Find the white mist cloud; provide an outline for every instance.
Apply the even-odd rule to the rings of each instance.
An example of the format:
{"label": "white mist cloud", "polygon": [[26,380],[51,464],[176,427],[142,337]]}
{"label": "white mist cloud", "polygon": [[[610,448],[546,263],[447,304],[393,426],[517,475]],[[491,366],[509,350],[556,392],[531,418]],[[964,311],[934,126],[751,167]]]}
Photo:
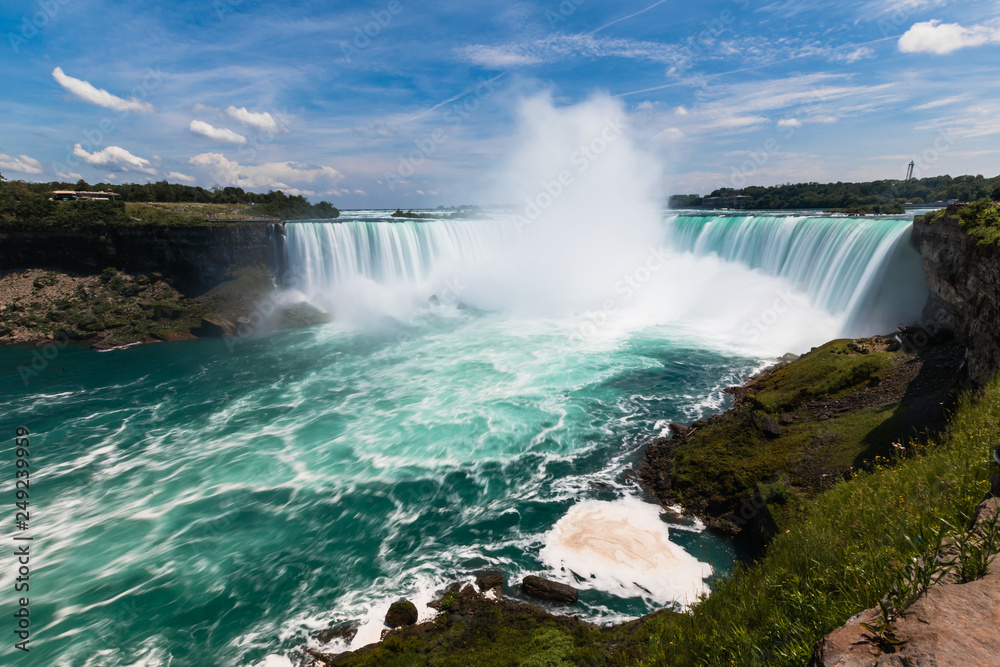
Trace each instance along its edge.
{"label": "white mist cloud", "polygon": [[332,191],[335,183],[345,178],[341,173],[329,166],[310,166],[292,162],[282,162],[266,163],[254,166],[240,164],[230,160],[220,153],[203,153],[191,158],[190,163],[208,170],[209,174],[219,185],[243,187],[248,189],[261,188],[279,189],[286,192],[299,192],[313,194],[312,190],[298,190],[295,184],[304,183],[326,185]]}
{"label": "white mist cloud", "polygon": [[80,180],[82,179],[82,175],[78,173],[74,172],[65,173],[61,172],[57,172],[56,176],[60,179],[67,182]]}
{"label": "white mist cloud", "polygon": [[151,104],[133,97],[126,100],[110,93],[106,90],[97,88],[88,82],[83,80],[67,76],[60,67],[56,67],[51,74],[55,80],[64,88],[86,102],[119,111],[133,111],[145,113],[155,112],[155,107]]}
{"label": "white mist cloud", "polygon": [[246,137],[226,128],[218,128],[213,126],[206,122],[199,120],[192,120],[189,126],[189,130],[193,133],[203,136],[218,142],[239,145],[248,143]]}
{"label": "white mist cloud", "polygon": [[225,110],[228,115],[246,126],[261,130],[278,131],[278,124],[275,118],[268,112],[257,113],[248,111],[245,107],[237,108],[234,106],[230,106]]}
{"label": "white mist cloud", "polygon": [[802,126],[802,121],[796,118],[790,118],[788,119],[783,119],[778,121],[778,127],[788,127],[797,128]]}
{"label": "white mist cloud", "polygon": [[100,151],[89,153],[79,143],[74,146],[73,154],[88,164],[99,166],[108,166],[128,171],[134,171],[149,174],[155,174],[156,170],[152,168],[149,160],[135,156],[125,149],[117,146],[110,146]]}
{"label": "white mist cloud", "polygon": [[0,171],[9,171],[30,174],[40,174],[43,170],[40,162],[26,155],[12,156],[6,154],[0,153]]}
{"label": "white mist cloud", "polygon": [[179,172],[169,172],[167,175],[167,179],[171,181],[176,181],[188,183],[193,183],[197,180],[193,177]]}
{"label": "white mist cloud", "polygon": [[942,23],[939,19],[914,24],[899,40],[898,47],[902,53],[916,53],[923,52],[944,55],[963,48],[979,46],[989,43],[1000,43],[1000,30],[981,25],[966,28],[956,23]]}

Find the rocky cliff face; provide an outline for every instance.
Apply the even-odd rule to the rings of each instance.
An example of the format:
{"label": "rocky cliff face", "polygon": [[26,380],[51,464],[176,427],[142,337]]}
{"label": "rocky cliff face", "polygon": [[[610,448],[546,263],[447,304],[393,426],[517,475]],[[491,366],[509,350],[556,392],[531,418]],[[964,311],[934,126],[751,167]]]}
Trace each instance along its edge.
{"label": "rocky cliff face", "polygon": [[931,333],[943,329],[951,330],[967,349],[963,373],[967,382],[974,386],[983,386],[1000,367],[1000,249],[978,246],[976,241],[964,232],[955,218],[947,217],[925,224],[918,218],[914,225],[913,234],[920,251],[930,293],[929,300],[924,312],[923,328]]}
{"label": "rocky cliff face", "polygon": [[108,228],[100,232],[83,232],[65,229],[0,230],[0,268],[49,268],[91,273],[98,272],[109,266],[131,273],[159,272],[170,278],[175,286],[188,296],[197,296],[232,277],[232,270],[239,267],[276,267],[272,238],[278,229],[275,225],[258,223],[182,228],[149,227]]}

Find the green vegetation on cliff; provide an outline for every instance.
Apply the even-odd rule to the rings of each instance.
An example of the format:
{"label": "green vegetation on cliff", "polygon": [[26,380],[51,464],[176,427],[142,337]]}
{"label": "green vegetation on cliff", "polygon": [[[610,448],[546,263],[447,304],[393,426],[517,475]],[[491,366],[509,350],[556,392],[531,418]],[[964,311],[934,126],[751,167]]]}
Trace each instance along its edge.
{"label": "green vegetation on cliff", "polygon": [[877,456],[890,456],[895,441],[941,419],[940,405],[948,399],[949,382],[940,382],[936,377],[955,373],[962,360],[955,346],[933,347],[916,354],[900,350],[893,339],[876,338],[859,341],[842,340],[830,342],[792,363],[775,368],[734,390],[734,408],[725,415],[694,423],[694,431],[682,438],[654,441],[648,449],[642,478],[663,502],[677,502],[698,513],[716,527],[735,531],[742,525],[738,513],[752,503],[770,502],[772,514],[781,514],[797,500],[811,497],[829,487],[850,469],[870,466]]}
{"label": "green vegetation on cliff", "polygon": [[923,224],[929,224],[947,217],[957,217],[963,229],[982,246],[991,246],[1000,245],[1000,204],[995,203],[988,198],[983,198],[963,207],[951,207],[937,211],[918,217],[917,221]]}
{"label": "green vegetation on cliff", "polygon": [[[885,207],[903,203],[926,204],[947,200],[970,201],[985,198],[1000,200],[1000,176],[986,178],[981,175],[952,177],[945,175],[904,181],[890,179],[870,182],[854,183],[839,182],[823,184],[814,182],[793,184],[788,183],[770,187],[754,186],[718,189],[706,196],[746,195],[755,198],[746,208],[759,210],[770,209],[864,209],[868,207]],[[699,206],[703,198],[697,194],[673,195],[668,202],[671,208]]]}
{"label": "green vegetation on cliff", "polygon": [[[82,230],[111,226],[165,226],[186,227],[213,224],[225,224],[225,220],[209,221],[208,214],[227,213],[245,217],[273,217],[287,220],[336,218],[340,213],[331,203],[323,201],[314,205],[300,195],[289,196],[280,191],[271,191],[266,194],[248,193],[239,188],[227,188],[210,192],[200,188],[165,183],[133,185],[88,184],[82,181],[75,184],[59,183],[27,183],[23,181],[6,182],[0,174],[0,227],[55,227]],[[86,191],[114,191],[123,197],[118,201],[73,201],[59,202],[50,200],[52,190],[71,189]]]}

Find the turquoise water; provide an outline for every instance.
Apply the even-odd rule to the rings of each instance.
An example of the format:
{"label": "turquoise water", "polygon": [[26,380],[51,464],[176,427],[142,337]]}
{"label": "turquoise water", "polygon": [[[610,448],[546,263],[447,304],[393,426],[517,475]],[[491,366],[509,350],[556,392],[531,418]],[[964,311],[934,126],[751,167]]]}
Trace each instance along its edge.
{"label": "turquoise water", "polygon": [[[751,370],[756,361],[671,345],[666,332],[654,330],[584,351],[566,351],[565,326],[557,322],[514,320],[487,313],[427,314],[407,326],[362,334],[320,326],[229,347],[219,340],[149,346],[108,353],[67,347],[26,389],[11,368],[32,358],[28,349],[0,349],[6,437],[20,424],[31,429],[34,450],[33,527],[37,557],[32,574],[33,664],[254,664],[269,653],[286,653],[337,620],[361,619],[375,603],[435,588],[487,565],[498,566],[512,578],[546,570],[537,558],[548,530],[579,498],[611,499],[640,492],[624,474],[632,468],[641,439],[662,429],[665,420],[689,420],[722,401],[719,390]],[[604,620],[640,615],[658,606],[653,601],[585,590],[578,613]],[[732,558],[725,545],[693,532],[673,531],[671,537],[702,558],[725,564]],[[5,469],[11,456],[5,436]]]}
{"label": "turquoise water", "polygon": [[[788,235],[760,243],[750,255],[726,251],[724,240],[755,221],[668,219],[663,229],[663,268],[653,269],[643,248],[634,274],[571,276],[577,283],[607,286],[596,303],[551,310],[543,282],[498,294],[491,279],[498,248],[516,248],[517,238],[502,220],[390,224],[382,214],[363,213],[340,225],[289,224],[287,298],[307,298],[333,314],[332,324],[231,342],[199,340],[102,353],[67,346],[25,385],[16,368],[31,364],[33,348],[0,348],[3,480],[13,479],[13,431],[23,425],[32,432],[32,651],[27,661],[0,643],[1,663],[77,665],[257,665],[268,655],[294,655],[316,632],[342,621],[364,621],[370,637],[389,602],[403,596],[425,603],[441,587],[485,567],[502,569],[510,582],[530,573],[573,579],[542,557],[554,526],[579,501],[643,497],[632,476],[642,443],[672,421],[688,422],[727,406],[723,390],[782,352],[829,340],[885,289],[874,276],[896,275],[900,283],[912,282],[901,241],[910,223],[858,222],[871,242],[851,245],[852,262],[828,265],[852,298],[819,299],[808,266],[797,273],[767,260]],[[600,623],[632,618],[671,603],[643,588],[584,577],[577,614]],[[735,556],[726,544],[689,525],[670,527],[670,539],[723,574]],[[778,289],[792,304],[766,335],[742,336],[748,317],[766,313]],[[814,223],[793,218],[759,226],[751,237],[769,234],[777,223],[794,229]],[[812,236],[835,253],[852,234]],[[0,589],[11,591],[14,573],[5,564]],[[548,308],[519,309],[529,294]],[[0,538],[12,545],[8,522]],[[619,280],[637,281],[627,294]]]}

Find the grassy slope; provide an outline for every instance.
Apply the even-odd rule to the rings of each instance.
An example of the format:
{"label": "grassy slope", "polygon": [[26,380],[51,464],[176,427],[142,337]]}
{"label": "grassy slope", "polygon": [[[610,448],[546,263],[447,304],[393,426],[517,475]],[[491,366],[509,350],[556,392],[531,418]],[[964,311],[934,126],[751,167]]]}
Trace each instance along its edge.
{"label": "grassy slope", "polygon": [[861,610],[871,607],[889,590],[888,570],[918,554],[918,548],[943,520],[963,529],[969,524],[973,511],[990,487],[989,480],[995,468],[989,455],[1000,434],[1000,380],[993,382],[978,399],[966,397],[955,412],[950,427],[937,443],[910,446],[906,458],[895,465],[881,458],[873,471],[860,474],[849,482],[841,482],[806,505],[797,521],[773,541],[764,560],[717,585],[713,594],[686,616],[650,622],[660,626],[657,638],[643,664],[696,665],[805,665],[816,641]]}
{"label": "grassy slope", "polygon": [[[845,471],[891,453],[893,442],[906,432],[910,416],[900,403],[914,379],[913,354],[873,350],[863,354],[851,347],[851,340],[830,341],[801,359],[758,378],[737,394],[736,407],[723,418],[695,424],[700,428],[680,442],[673,441],[652,445],[643,477],[663,499],[684,504],[725,528],[731,515],[758,492],[768,502],[811,497],[833,483]],[[780,435],[767,431],[765,421],[780,427]]]}

